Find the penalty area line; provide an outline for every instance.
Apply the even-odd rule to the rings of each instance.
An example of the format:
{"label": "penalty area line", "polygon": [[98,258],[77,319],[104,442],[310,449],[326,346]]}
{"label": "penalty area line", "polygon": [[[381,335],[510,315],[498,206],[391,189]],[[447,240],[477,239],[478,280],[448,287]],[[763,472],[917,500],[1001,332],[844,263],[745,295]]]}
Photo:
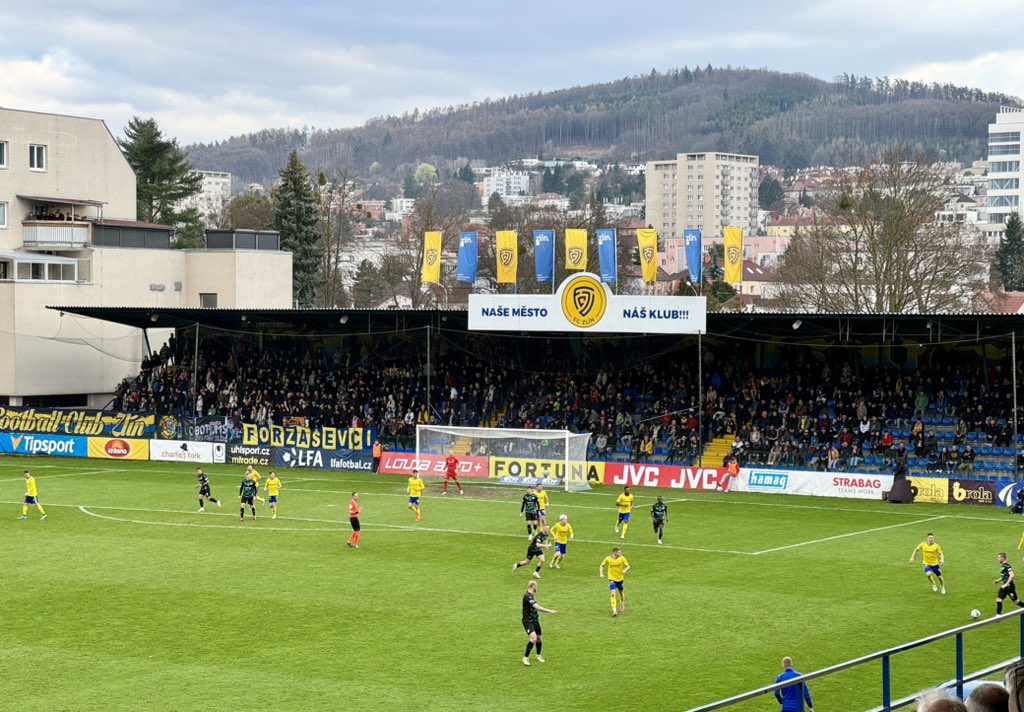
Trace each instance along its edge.
{"label": "penalty area line", "polygon": [[788,550],[801,547],[867,534],[898,528],[916,525],[928,522],[948,518],[943,515],[939,515],[931,517],[897,524],[878,527],[850,532],[798,543],[752,552],[754,556]]}

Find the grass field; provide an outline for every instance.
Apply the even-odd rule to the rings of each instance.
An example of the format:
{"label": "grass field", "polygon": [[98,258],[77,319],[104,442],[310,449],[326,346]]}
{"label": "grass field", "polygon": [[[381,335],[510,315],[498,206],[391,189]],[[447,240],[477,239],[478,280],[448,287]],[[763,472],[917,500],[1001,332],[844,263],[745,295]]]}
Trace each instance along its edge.
{"label": "grass field", "polygon": [[[280,519],[238,522],[237,493],[243,467],[206,467],[223,508],[196,513],[193,467],[165,464],[10,458],[1,460],[0,586],[5,622],[0,628],[0,663],[6,683],[0,707],[21,710],[295,710],[334,709],[500,710],[683,709],[774,681],[782,655],[791,655],[804,672],[969,622],[971,608],[994,614],[996,553],[1015,549],[1023,521],[1002,510],[719,493],[670,492],[665,546],[656,546],[647,512],[657,493],[638,489],[635,521],[624,544],[613,532],[615,490],[553,495],[550,516],[568,513],[577,537],[561,570],[543,570],[537,601],[560,612],[543,618],[546,665],[522,666],[521,600],[531,569],[510,572],[528,543],[518,512],[522,490],[469,481],[466,496],[440,497],[437,481],[429,481],[420,525],[405,508],[404,477],[285,470]],[[878,704],[878,666],[814,683],[815,704],[825,710],[860,710]],[[895,694],[908,694],[953,675],[952,642],[901,657],[894,664]],[[968,637],[968,670],[1016,655],[1018,626],[1014,623],[986,628]],[[613,545],[622,543],[629,563],[626,613],[614,620],[597,567]],[[930,530],[945,550],[948,596],[935,595],[908,555]],[[49,520],[18,521],[26,466],[34,471]],[[360,550],[349,550],[346,504],[352,489],[361,492],[364,528]],[[737,710],[778,709],[764,697]]]}

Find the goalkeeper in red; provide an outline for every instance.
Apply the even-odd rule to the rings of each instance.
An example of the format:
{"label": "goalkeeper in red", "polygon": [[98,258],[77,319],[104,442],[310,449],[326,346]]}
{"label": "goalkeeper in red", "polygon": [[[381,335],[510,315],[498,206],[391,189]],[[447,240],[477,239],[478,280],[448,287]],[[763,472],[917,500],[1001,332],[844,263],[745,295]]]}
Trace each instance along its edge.
{"label": "goalkeeper in red", "polygon": [[457,469],[459,464],[459,460],[455,456],[453,452],[449,452],[445,462],[446,471],[443,486],[442,496],[448,493],[448,481],[453,479],[459,490],[460,494],[464,494],[464,490],[457,476]]}

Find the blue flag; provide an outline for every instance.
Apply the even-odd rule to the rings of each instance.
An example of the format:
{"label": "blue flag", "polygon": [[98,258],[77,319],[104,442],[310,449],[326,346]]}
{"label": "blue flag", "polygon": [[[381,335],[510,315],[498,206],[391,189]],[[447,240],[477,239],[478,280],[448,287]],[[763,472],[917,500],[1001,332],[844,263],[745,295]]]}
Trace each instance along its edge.
{"label": "blue flag", "polygon": [[456,277],[456,282],[466,282],[471,284],[476,281],[478,260],[477,232],[467,231],[460,233],[460,237]]}
{"label": "blue flag", "polygon": [[687,266],[690,282],[695,285],[701,284],[702,280],[702,234],[700,230],[692,229],[688,229],[684,231],[685,250]]}
{"label": "blue flag", "polygon": [[534,230],[534,245],[536,278],[539,283],[554,283],[554,243],[555,235],[554,230]]}
{"label": "blue flag", "polygon": [[617,283],[617,264],[616,231],[613,229],[597,229],[596,234],[600,267],[600,278],[603,283]]}

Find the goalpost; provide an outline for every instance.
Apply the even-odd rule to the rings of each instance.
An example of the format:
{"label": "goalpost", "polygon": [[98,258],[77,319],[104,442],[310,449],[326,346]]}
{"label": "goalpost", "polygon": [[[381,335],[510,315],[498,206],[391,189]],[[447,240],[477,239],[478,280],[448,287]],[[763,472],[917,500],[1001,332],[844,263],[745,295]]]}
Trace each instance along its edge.
{"label": "goalpost", "polygon": [[501,474],[513,476],[562,479],[565,491],[581,491],[590,489],[587,479],[587,449],[592,433],[574,433],[564,430],[486,428],[431,425],[418,425],[416,431],[416,457],[418,461],[422,455],[445,456],[452,452],[456,457],[478,456],[491,458],[491,475],[500,469]]}

